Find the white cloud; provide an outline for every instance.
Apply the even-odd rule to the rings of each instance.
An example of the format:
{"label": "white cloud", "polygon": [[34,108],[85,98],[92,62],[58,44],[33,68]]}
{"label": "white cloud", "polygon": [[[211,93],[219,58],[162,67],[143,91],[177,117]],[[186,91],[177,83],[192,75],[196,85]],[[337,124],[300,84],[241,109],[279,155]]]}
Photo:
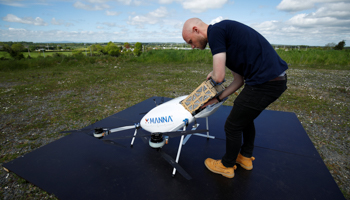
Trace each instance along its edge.
{"label": "white cloud", "polygon": [[22,2],[22,0],[0,0],[0,4],[8,5],[9,6],[20,7],[24,7],[25,5],[19,2]]}
{"label": "white cloud", "polygon": [[283,0],[277,7],[278,10],[281,10],[289,12],[295,12],[310,9],[314,7],[314,5],[313,1],[309,0],[310,1],[304,0]]}
{"label": "white cloud", "polygon": [[190,10],[191,12],[196,13],[201,13],[209,9],[214,9],[221,8],[224,4],[229,3],[233,4],[232,3],[234,2],[228,2],[228,0],[159,0],[157,1],[161,4],[170,4],[174,2],[180,3],[184,9]]}
{"label": "white cloud", "polygon": [[75,25],[72,23],[67,22],[66,24],[65,22],[65,27],[70,27]]}
{"label": "white cloud", "polygon": [[51,23],[51,24],[56,25],[62,25],[64,23],[63,20],[57,20],[54,18],[52,18]]}
{"label": "white cloud", "polygon": [[78,1],[72,5],[74,6],[74,7],[78,9],[89,10],[100,10],[109,9],[110,7],[109,5],[105,4],[91,5],[82,3]]}
{"label": "white cloud", "polygon": [[87,0],[87,2],[95,4],[98,3],[96,4],[100,4],[108,2],[110,0]]}
{"label": "white cloud", "polygon": [[342,2],[346,2],[346,0],[345,1],[343,0],[282,0],[282,1],[277,7],[278,10],[281,10],[289,12],[296,12],[311,9],[316,8],[318,3],[331,3]]}
{"label": "white cloud", "polygon": [[209,9],[215,9],[220,8],[229,1],[227,0],[189,0],[188,1],[184,1],[181,3],[184,9],[187,9],[194,13],[201,13]]}
{"label": "white cloud", "polygon": [[27,30],[21,28],[19,29],[13,28],[9,28],[9,31],[22,31],[26,32]]}
{"label": "white cloud", "polygon": [[104,27],[100,26],[95,27],[98,29],[104,29]]}
{"label": "white cloud", "polygon": [[209,24],[214,24],[219,22],[225,19],[221,16],[218,17],[212,20]]}
{"label": "white cloud", "polygon": [[161,4],[170,4],[175,0],[159,0],[158,2]]}
{"label": "white cloud", "polygon": [[101,23],[103,24],[110,27],[116,27],[116,23],[103,22],[105,23]]}
{"label": "white cloud", "polygon": [[350,27],[350,3],[346,3],[340,2],[342,3],[329,3],[321,5],[316,11],[308,14],[303,13],[301,14],[297,14],[287,21],[287,23],[293,25],[293,26],[304,27],[333,27],[346,26]]}
{"label": "white cloud", "polygon": [[100,31],[65,31],[59,30],[41,31],[37,31],[22,29],[9,28],[8,30],[0,29],[0,35],[2,36],[2,40],[6,41],[10,41],[17,40],[17,38],[25,38],[26,41],[32,41],[41,42],[56,41],[89,42],[98,42],[119,41],[123,41],[132,42],[137,40],[130,37],[131,34],[128,32],[121,32],[119,35],[114,32]]}
{"label": "white cloud", "polygon": [[168,15],[168,12],[166,8],[165,7],[161,7],[145,15],[138,15],[134,17],[129,17],[129,19],[128,24],[135,25],[140,25],[142,28],[144,24],[155,24],[162,21],[162,19]]}
{"label": "white cloud", "polygon": [[39,17],[37,17],[34,19],[30,17],[20,18],[12,14],[9,14],[2,18],[4,21],[11,22],[27,24],[29,24],[37,26],[46,26],[48,25],[44,20]]}
{"label": "white cloud", "polygon": [[[342,2],[334,2],[336,3],[320,3],[315,12],[297,14],[295,15],[285,22],[273,20],[251,25],[255,29],[259,31],[263,35],[272,43],[279,41],[288,41],[289,44],[309,44],[320,45],[332,42],[338,42],[342,40],[350,40],[350,3]],[[317,1],[321,2],[321,0]]]}
{"label": "white cloud", "polygon": [[107,9],[106,14],[106,15],[111,16],[117,16],[121,14],[121,12],[109,11]]}
{"label": "white cloud", "polygon": [[161,18],[167,16],[168,12],[166,8],[165,7],[161,7],[159,8],[154,11],[149,13],[150,16],[156,18]]}

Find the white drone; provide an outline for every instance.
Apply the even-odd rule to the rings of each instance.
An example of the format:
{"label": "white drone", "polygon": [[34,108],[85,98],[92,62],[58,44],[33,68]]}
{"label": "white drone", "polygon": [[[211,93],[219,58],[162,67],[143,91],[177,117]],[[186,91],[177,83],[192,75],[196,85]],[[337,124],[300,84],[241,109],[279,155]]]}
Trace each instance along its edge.
{"label": "white drone", "polygon": [[[134,144],[135,137],[145,137],[150,135],[137,135],[138,129],[141,128],[151,133],[150,138],[148,142],[151,147],[159,150],[161,148],[168,142],[169,137],[174,137],[181,136],[181,138],[175,162],[169,155],[168,155],[161,151],[162,156],[174,167],[172,174],[174,176],[177,170],[187,179],[192,179],[178,164],[182,146],[188,141],[192,134],[198,136],[214,139],[216,137],[209,135],[208,117],[212,114],[222,105],[225,100],[208,106],[203,109],[199,109],[196,114],[192,114],[181,105],[181,103],[187,96],[185,96],[181,96],[159,105],[148,112],[141,120],[138,124],[109,129],[105,128],[95,128],[93,135],[97,138],[102,138],[107,135],[121,131],[132,129],[135,129],[134,135],[126,137],[132,137],[131,146]],[[199,125],[195,120],[199,118],[206,118],[206,130],[197,130]],[[192,130],[186,130],[186,127],[193,122]],[[110,139],[104,141],[111,144],[118,144]],[[65,132],[86,131],[84,128],[79,130],[63,131]],[[125,136],[111,139],[117,139],[126,138]],[[207,132],[207,134],[200,134],[203,132]]]}

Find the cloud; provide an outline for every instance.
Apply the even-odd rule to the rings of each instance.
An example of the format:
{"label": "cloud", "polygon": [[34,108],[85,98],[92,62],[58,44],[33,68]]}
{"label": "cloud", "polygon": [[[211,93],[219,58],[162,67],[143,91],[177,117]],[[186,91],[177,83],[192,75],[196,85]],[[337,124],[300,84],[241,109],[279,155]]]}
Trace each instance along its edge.
{"label": "cloud", "polygon": [[39,17],[37,17],[34,19],[30,17],[20,18],[12,14],[9,14],[1,19],[5,20],[3,21],[11,22],[27,24],[38,26],[46,26],[48,25],[44,20]]}
{"label": "cloud", "polygon": [[25,5],[19,2],[22,2],[22,0],[0,0],[0,4],[11,6],[18,7],[24,7]]}
{"label": "cloud", "polygon": [[288,24],[299,27],[341,27],[346,26],[350,27],[350,3],[347,3],[342,2],[338,3],[329,3],[321,5],[316,11],[308,14],[303,13],[301,14],[297,14],[287,21]]}
{"label": "cloud", "polygon": [[117,26],[116,23],[115,23],[103,22],[105,23],[101,23],[103,24],[110,27],[116,27]]}
{"label": "cloud", "polygon": [[225,19],[221,16],[218,17],[212,20],[209,24],[214,24],[219,22]]}
{"label": "cloud", "polygon": [[232,3],[233,2],[228,2],[228,0],[159,0],[157,1],[161,4],[170,4],[174,2],[180,3],[184,9],[190,10],[191,12],[196,13],[201,13],[209,9],[214,9],[221,8],[224,4],[228,3]]}
{"label": "cloud", "polygon": [[57,20],[54,18],[52,18],[51,23],[51,24],[56,25],[62,25],[64,23],[63,20]]}
{"label": "cloud", "polygon": [[281,10],[289,12],[295,12],[310,9],[314,7],[314,2],[310,0],[309,1],[305,0],[283,0],[277,7],[278,10]]}
{"label": "cloud", "polygon": [[107,9],[106,14],[108,16],[117,16],[121,14],[121,12],[109,11]]}
{"label": "cloud", "polygon": [[129,32],[122,32],[118,34],[114,32],[109,32],[101,30],[102,31],[66,31],[58,30],[42,31],[38,31],[22,29],[10,28],[6,30],[4,29],[0,29],[0,34],[4,41],[14,41],[20,38],[27,38],[24,40],[29,41],[42,42],[55,41],[88,42],[97,42],[120,41],[126,41],[130,42],[138,40],[136,39],[132,39]]}
{"label": "cloud", "polygon": [[170,4],[175,0],[159,0],[158,2],[161,4]]}
{"label": "cloud", "polygon": [[144,24],[155,24],[162,21],[162,19],[168,15],[168,12],[166,8],[165,7],[161,7],[145,15],[138,15],[134,17],[129,17],[129,19],[128,24],[133,25],[140,25],[142,28]]}
{"label": "cloud", "polygon": [[215,9],[220,8],[229,1],[227,0],[189,0],[188,1],[184,1],[181,3],[184,9],[187,9],[194,13],[201,13],[209,9]]}
{"label": "cloud", "polygon": [[67,22],[66,24],[65,22],[65,27],[75,26],[73,25],[75,24]]}
{"label": "cloud", "polygon": [[[344,2],[334,2],[332,3],[320,3],[315,12],[297,14],[295,15],[285,22],[273,20],[251,25],[252,27],[268,38],[271,43],[275,41],[287,41],[291,44],[310,44],[319,45],[326,44],[330,42],[338,42],[344,39],[349,41],[350,37],[350,3]],[[321,2],[321,0],[317,1]]]}
{"label": "cloud", "polygon": [[91,5],[82,3],[78,1],[72,5],[74,6],[74,7],[78,9],[89,10],[100,10],[109,9],[110,7],[109,5],[105,4]]}
{"label": "cloud", "polygon": [[316,8],[317,4],[320,3],[331,3],[342,2],[345,0],[282,0],[282,1],[276,8],[279,10],[290,12],[297,12],[310,9]]}

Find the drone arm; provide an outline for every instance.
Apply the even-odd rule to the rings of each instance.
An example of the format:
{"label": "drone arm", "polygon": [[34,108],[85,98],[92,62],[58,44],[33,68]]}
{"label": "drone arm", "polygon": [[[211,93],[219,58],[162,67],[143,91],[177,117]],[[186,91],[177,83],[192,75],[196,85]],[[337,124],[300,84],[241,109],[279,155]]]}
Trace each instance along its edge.
{"label": "drone arm", "polygon": [[189,121],[188,121],[187,117],[184,121],[183,119],[183,122],[178,126],[169,131],[170,132],[179,130],[181,128],[188,126]]}
{"label": "drone arm", "polygon": [[119,132],[120,131],[127,130],[135,128],[137,129],[141,126],[138,124],[133,125],[127,126],[115,128],[110,130],[110,133]]}

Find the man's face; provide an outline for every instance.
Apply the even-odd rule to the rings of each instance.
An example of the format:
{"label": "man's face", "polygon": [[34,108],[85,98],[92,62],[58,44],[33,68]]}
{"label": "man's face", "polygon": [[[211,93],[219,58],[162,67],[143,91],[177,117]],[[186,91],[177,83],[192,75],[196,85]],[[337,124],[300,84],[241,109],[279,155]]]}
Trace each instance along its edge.
{"label": "man's face", "polygon": [[191,45],[192,49],[197,48],[202,50],[206,48],[207,43],[207,39],[203,36],[202,35],[197,33],[198,32],[192,32],[191,34],[190,32],[186,38],[184,36],[184,39],[187,43]]}

